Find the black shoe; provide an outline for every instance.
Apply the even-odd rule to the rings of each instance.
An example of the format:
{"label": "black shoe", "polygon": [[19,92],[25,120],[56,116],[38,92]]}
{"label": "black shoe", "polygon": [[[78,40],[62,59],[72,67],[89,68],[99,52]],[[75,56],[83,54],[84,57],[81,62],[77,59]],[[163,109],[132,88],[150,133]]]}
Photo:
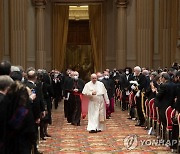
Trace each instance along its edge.
{"label": "black shoe", "polygon": [[80,126],[80,123],[77,123],[77,126]]}
{"label": "black shoe", "polygon": [[137,124],[134,126],[141,126],[141,123]]}
{"label": "black shoe", "polygon": [[147,125],[144,129],[144,130],[148,130],[148,129]]}
{"label": "black shoe", "polygon": [[96,130],[96,132],[103,132],[100,130]]}
{"label": "black shoe", "polygon": [[93,130],[89,131],[89,133],[97,133],[97,131],[96,130]]}
{"label": "black shoe", "polygon": [[133,118],[130,117],[126,118],[131,120]]}
{"label": "black shoe", "polygon": [[110,116],[108,115],[107,114],[106,119],[110,119]]}
{"label": "black shoe", "polygon": [[45,133],[46,138],[47,137],[51,137],[52,136],[47,133]]}
{"label": "black shoe", "polygon": [[146,125],[145,124],[141,124],[141,127],[146,127]]}
{"label": "black shoe", "polygon": [[41,139],[42,140],[46,140],[44,137],[40,137]]}
{"label": "black shoe", "polygon": [[136,124],[135,126],[145,127],[145,124],[140,122],[141,123]]}
{"label": "black shoe", "polygon": [[36,151],[35,150],[35,154],[44,154],[42,152]]}

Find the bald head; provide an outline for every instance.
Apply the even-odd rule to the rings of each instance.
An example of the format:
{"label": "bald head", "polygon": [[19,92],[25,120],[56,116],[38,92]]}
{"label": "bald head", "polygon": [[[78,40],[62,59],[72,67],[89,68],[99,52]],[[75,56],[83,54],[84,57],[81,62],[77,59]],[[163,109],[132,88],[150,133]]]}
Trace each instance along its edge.
{"label": "bald head", "polygon": [[37,77],[36,75],[36,71],[35,70],[31,70],[27,72],[28,81],[29,80],[35,81]]}
{"label": "bald head", "polygon": [[91,81],[95,84],[97,80],[97,76],[94,72],[92,75],[91,73]]}

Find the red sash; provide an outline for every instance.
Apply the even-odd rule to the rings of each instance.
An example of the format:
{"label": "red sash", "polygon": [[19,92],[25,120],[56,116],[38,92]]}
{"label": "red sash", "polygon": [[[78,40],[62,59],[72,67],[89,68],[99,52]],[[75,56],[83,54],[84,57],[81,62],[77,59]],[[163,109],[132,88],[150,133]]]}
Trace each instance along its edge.
{"label": "red sash", "polygon": [[88,108],[89,98],[86,96],[82,94],[80,94],[81,103],[82,117],[84,120],[88,112]]}

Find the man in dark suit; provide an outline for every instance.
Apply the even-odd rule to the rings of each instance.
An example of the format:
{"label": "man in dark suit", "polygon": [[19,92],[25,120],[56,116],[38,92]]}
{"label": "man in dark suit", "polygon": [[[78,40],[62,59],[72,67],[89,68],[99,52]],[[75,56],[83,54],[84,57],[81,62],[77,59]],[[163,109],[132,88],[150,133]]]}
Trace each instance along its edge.
{"label": "man in dark suit", "polygon": [[146,78],[141,72],[141,68],[138,66],[137,66],[135,67],[134,68],[133,81],[137,81],[138,85],[134,86],[133,84],[131,87],[134,92],[135,92],[136,96],[136,100],[137,112],[139,120],[139,122],[135,125],[138,126],[144,126],[145,120],[145,118],[143,112],[143,105],[141,101],[142,101],[141,97],[141,93],[145,90],[147,81],[146,82]]}
{"label": "man in dark suit", "polygon": [[[180,71],[177,71],[175,76],[176,80],[176,85],[175,94],[176,98],[175,107],[176,111],[175,116],[175,120],[177,121],[173,121],[172,134],[172,140],[177,141],[177,143],[172,145],[171,148],[176,150],[178,145],[179,145],[178,143],[179,131],[179,127],[177,117],[178,119],[178,115],[180,112]],[[179,150],[178,152],[180,152]]]}
{"label": "man in dark suit", "polygon": [[61,73],[60,72],[55,70],[52,77],[52,83],[54,94],[54,104],[56,106],[54,106],[56,110],[58,107],[58,105],[62,98],[62,80]]}
{"label": "man in dark suit", "polygon": [[64,105],[64,114],[66,119],[67,117],[67,120],[70,124],[72,121],[72,120],[70,117],[72,116],[68,116],[71,114],[70,106],[70,102],[69,98],[70,92],[69,92],[72,88],[73,78],[72,74],[73,76],[73,71],[69,69],[67,69],[66,74],[63,78],[63,89]]}
{"label": "man in dark suit", "polygon": [[165,130],[166,128],[166,118],[165,113],[166,109],[170,106],[173,106],[174,105],[175,93],[175,84],[172,82],[170,82],[170,77],[168,73],[166,72],[162,72],[160,76],[161,85],[160,86],[157,94],[155,100],[156,104],[154,104],[158,107],[159,111],[159,116],[161,123],[162,121],[163,127]]}
{"label": "man in dark suit", "polygon": [[109,72],[108,71],[104,71],[104,78],[102,79],[102,83],[103,83],[107,91],[108,96],[110,103],[110,105],[108,106],[106,106],[106,118],[109,119],[111,115],[112,112],[114,112],[114,99],[115,89],[115,85],[113,80],[109,78],[110,76]]}
{"label": "man in dark suit", "polygon": [[42,83],[37,81],[37,76],[36,72],[34,68],[29,68],[27,72],[27,79],[26,83],[25,83],[28,88],[29,86],[29,89],[33,92],[31,93],[35,93],[36,95],[35,99],[33,100],[32,101],[31,106],[32,104],[32,108],[34,119],[36,130],[36,138],[34,142],[34,153],[36,154],[40,153],[37,148],[37,142],[36,144],[38,137],[38,127],[40,123],[40,118],[45,116],[45,107],[43,102],[42,93]]}
{"label": "man in dark suit", "polygon": [[130,85],[130,81],[133,80],[132,69],[130,67],[126,67],[124,70],[124,72],[120,77],[120,82],[122,94],[122,109],[123,111],[127,109],[127,107],[126,100],[129,95],[129,93],[131,90]]}
{"label": "man in dark suit", "polygon": [[3,101],[4,97],[6,94],[8,90],[8,89],[13,82],[13,81],[9,76],[5,75],[1,75],[0,78],[0,153],[3,154],[5,149],[3,148],[5,148],[4,141],[6,137],[5,134],[6,129],[5,125],[6,121],[6,108],[7,104],[4,102]]}
{"label": "man in dark suit", "polygon": [[179,114],[180,112],[180,71],[179,71],[177,72],[176,73],[177,82],[176,87],[176,98],[177,96],[175,107]]}

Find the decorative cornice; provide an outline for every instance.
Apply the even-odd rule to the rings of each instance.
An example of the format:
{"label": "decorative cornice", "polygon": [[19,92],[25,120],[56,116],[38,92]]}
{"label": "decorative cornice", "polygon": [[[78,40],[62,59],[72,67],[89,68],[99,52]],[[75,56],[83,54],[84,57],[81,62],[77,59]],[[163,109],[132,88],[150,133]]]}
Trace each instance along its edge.
{"label": "decorative cornice", "polygon": [[128,1],[129,0],[116,0],[116,3],[117,7],[127,7]]}
{"label": "decorative cornice", "polygon": [[32,4],[36,6],[42,6],[47,4],[47,0],[32,0]]}
{"label": "decorative cornice", "polygon": [[102,2],[106,0],[51,0],[51,2],[60,3],[88,3],[91,2],[89,3],[94,2],[96,3],[97,2]]}

